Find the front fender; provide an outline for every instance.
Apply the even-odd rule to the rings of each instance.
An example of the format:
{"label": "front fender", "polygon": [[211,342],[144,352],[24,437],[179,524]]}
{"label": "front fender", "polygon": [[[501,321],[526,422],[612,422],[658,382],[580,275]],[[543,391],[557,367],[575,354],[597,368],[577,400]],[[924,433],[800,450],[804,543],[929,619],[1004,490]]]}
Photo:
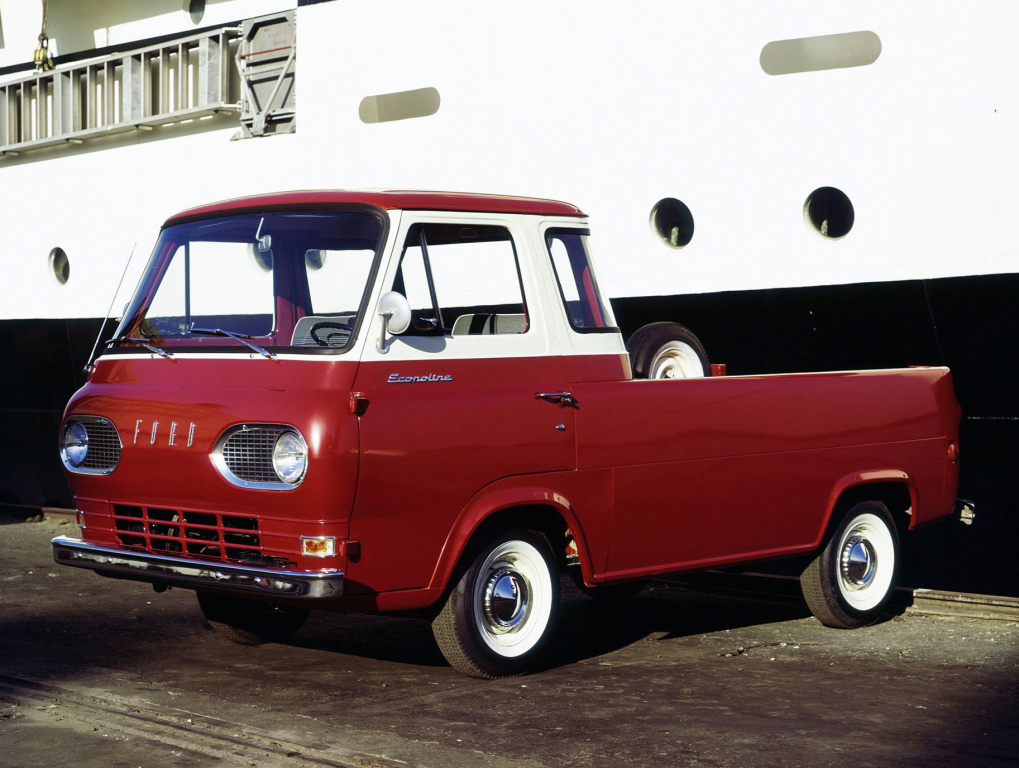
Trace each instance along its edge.
{"label": "front fender", "polygon": [[559,515],[573,535],[585,581],[591,580],[597,563],[601,563],[604,571],[611,518],[611,474],[604,471],[568,471],[506,478],[494,482],[479,491],[463,508],[448,533],[429,584],[430,589],[443,589],[452,577],[459,561],[470,540],[484,522],[499,512],[513,508],[547,508]]}

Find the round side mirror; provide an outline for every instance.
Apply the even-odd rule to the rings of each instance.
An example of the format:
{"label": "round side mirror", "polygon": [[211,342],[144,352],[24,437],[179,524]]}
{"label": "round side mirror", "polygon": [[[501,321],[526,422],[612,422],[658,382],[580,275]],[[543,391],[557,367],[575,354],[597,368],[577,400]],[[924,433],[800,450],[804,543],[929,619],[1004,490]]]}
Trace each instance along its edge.
{"label": "round side mirror", "polygon": [[389,332],[395,335],[401,334],[409,328],[411,320],[411,308],[407,299],[401,293],[390,291],[381,296],[378,306],[378,314],[388,321],[386,325]]}

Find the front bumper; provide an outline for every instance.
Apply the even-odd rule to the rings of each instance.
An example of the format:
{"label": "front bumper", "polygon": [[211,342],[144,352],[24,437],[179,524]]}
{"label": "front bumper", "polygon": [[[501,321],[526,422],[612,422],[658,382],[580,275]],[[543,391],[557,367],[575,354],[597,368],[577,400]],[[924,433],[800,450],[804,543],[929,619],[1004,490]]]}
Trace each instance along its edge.
{"label": "front bumper", "polygon": [[89,569],[117,577],[163,585],[195,589],[205,588],[249,596],[276,597],[311,602],[343,597],[344,573],[298,572],[205,562],[190,559],[108,548],[60,535],[52,540],[54,559],[58,564]]}

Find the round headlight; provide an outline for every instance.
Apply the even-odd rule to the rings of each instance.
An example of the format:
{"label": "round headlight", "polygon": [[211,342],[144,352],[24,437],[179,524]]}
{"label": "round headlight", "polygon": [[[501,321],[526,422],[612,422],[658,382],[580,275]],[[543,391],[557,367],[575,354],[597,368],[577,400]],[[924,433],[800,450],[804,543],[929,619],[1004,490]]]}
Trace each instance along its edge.
{"label": "round headlight", "polygon": [[85,461],[88,450],[88,435],[84,426],[78,422],[69,422],[64,429],[62,439],[62,448],[64,456],[69,464],[75,467],[80,467]]}
{"label": "round headlight", "polygon": [[276,441],[273,449],[272,458],[273,467],[280,481],[294,486],[303,479],[307,466],[307,449],[302,437],[294,432],[288,431],[281,434]]}

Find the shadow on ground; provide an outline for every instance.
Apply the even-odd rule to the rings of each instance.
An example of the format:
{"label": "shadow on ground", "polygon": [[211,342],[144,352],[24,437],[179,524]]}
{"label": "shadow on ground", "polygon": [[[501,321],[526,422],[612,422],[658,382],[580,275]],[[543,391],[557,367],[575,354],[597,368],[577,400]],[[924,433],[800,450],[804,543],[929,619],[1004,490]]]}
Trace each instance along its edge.
{"label": "shadow on ground", "polygon": [[[801,601],[788,600],[780,594],[771,602],[708,594],[677,584],[656,581],[645,587],[637,596],[625,601],[605,601],[584,596],[567,576],[562,579],[563,598],[560,625],[544,668],[564,666],[619,650],[654,634],[665,640],[737,628],[801,619],[811,615]],[[447,666],[434,641],[429,623],[422,620],[373,616],[315,613],[290,643],[294,646],[380,660],[427,666]]]}

